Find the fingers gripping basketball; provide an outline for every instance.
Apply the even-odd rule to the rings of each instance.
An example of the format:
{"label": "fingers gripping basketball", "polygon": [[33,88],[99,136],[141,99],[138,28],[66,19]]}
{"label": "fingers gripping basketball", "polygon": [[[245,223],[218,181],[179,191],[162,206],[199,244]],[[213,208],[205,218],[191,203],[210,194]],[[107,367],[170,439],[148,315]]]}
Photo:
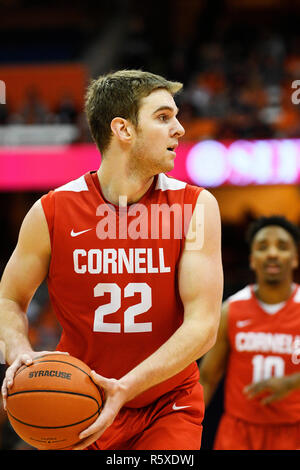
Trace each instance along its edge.
{"label": "fingers gripping basketball", "polygon": [[9,419],[16,433],[25,441],[34,447],[41,449],[61,449],[70,448],[78,442],[80,432],[94,422],[102,410],[104,398],[104,394],[101,388],[97,387],[91,378],[91,369],[81,361],[71,356],[64,356],[57,354],[49,354],[34,359],[32,364],[28,366],[24,365],[17,372],[15,376],[13,386],[9,389],[7,399],[7,410]]}

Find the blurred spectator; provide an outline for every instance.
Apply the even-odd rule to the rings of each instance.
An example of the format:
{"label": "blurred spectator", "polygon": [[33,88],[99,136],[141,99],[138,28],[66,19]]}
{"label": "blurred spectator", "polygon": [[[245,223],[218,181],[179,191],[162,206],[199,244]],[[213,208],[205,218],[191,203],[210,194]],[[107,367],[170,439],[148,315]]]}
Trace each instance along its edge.
{"label": "blurred spectator", "polygon": [[[210,139],[240,139],[300,137],[299,107],[291,102],[291,85],[293,80],[300,79],[300,57],[299,50],[300,38],[296,31],[283,30],[275,33],[271,28],[258,30],[249,26],[244,29],[230,17],[225,17],[221,20],[216,16],[214,26],[208,35],[191,34],[191,40],[180,44],[175,34],[169,34],[167,29],[158,33],[151,24],[154,19],[141,12],[131,11],[126,18],[127,30],[120,48],[115,68],[149,68],[155,72],[164,74],[166,70],[173,80],[184,80],[184,88],[179,100],[180,116],[186,131],[185,140]],[[93,142],[82,109],[77,109],[67,88],[56,109],[49,109],[34,88],[28,90],[25,103],[16,113],[10,114],[6,106],[0,106],[0,126],[8,123],[31,124],[58,123],[75,125],[80,130],[75,142]],[[158,39],[157,34],[167,34],[167,41],[158,53],[157,49]],[[159,24],[164,25],[163,19],[159,18]]]}
{"label": "blurred spectator", "polygon": [[39,96],[35,88],[28,89],[24,104],[16,113],[12,115],[10,121],[11,123],[26,124],[44,124],[52,121],[52,116],[48,109],[46,105]]}
{"label": "blurred spectator", "polygon": [[56,111],[57,121],[62,124],[71,124],[75,123],[77,116],[77,112],[75,104],[73,99],[71,95],[70,95],[67,91],[62,97]]}
{"label": "blurred spectator", "polygon": [[185,130],[185,134],[182,140],[187,140],[194,141],[213,138],[217,133],[218,124],[216,119],[207,118],[207,117],[202,118],[197,115],[195,108],[190,102],[185,102],[181,104],[180,109],[179,115],[178,117]]}
{"label": "blurred spectator", "polygon": [[153,54],[151,47],[151,37],[149,37],[144,18],[140,15],[133,13],[129,16],[128,23],[128,30],[123,42],[120,46],[119,57],[120,67],[130,69],[145,67],[148,57]]}
{"label": "blurred spectator", "polygon": [[[185,83],[181,102],[185,109],[181,112],[186,130],[185,139],[226,138],[282,138],[299,136],[299,106],[292,104],[290,98],[292,80],[300,80],[300,36],[297,29],[297,11],[291,7],[269,10],[268,5],[259,12],[249,9],[226,7],[226,2],[204,2],[176,0],[161,3],[159,9],[144,9],[139,0],[129,0],[121,11],[124,16],[124,35],[116,53],[113,68],[136,68],[149,69],[156,73],[166,74],[176,80],[181,80]],[[78,125],[80,137],[75,141],[91,142],[90,134],[80,110],[76,108],[67,88],[56,110],[50,109],[33,88],[29,90],[24,105],[12,115],[5,106],[0,106],[0,126],[9,123],[32,124],[55,123]],[[85,24],[86,40],[80,48],[82,53],[85,45],[93,41],[93,31],[98,30],[98,22],[93,30],[94,14],[92,8],[89,13],[84,7],[81,13],[77,12],[73,19],[81,26],[86,14],[91,19]],[[47,51],[51,49],[46,34],[43,45],[43,57],[47,57]],[[30,53],[33,45],[24,38],[24,50]],[[66,42],[72,41],[66,28]],[[68,59],[81,60],[79,55]],[[109,7],[104,13],[110,16]],[[51,34],[50,19],[48,34]],[[53,15],[53,28],[56,20]]]}
{"label": "blurred spectator", "polygon": [[0,105],[0,125],[3,125],[8,123],[9,116],[9,112],[7,106],[5,105]]}

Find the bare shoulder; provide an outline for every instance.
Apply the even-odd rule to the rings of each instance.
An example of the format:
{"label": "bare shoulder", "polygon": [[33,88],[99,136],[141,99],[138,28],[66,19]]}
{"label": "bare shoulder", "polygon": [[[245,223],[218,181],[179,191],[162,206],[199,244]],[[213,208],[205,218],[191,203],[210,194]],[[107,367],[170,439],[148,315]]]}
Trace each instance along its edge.
{"label": "bare shoulder", "polygon": [[44,212],[41,201],[41,199],[38,199],[32,206],[25,216],[24,221],[30,219],[30,222],[43,224],[46,220]]}
{"label": "bare shoulder", "polygon": [[210,253],[214,252],[215,254],[221,250],[221,220],[218,202],[214,196],[208,191],[204,189],[200,193],[197,200],[187,234],[185,249],[195,251],[194,247],[198,249],[198,251]]}
{"label": "bare shoulder", "polygon": [[34,250],[32,251],[40,250],[46,253],[48,252],[50,254],[51,249],[50,244],[50,238],[49,233],[48,226],[42,205],[40,198],[33,205],[30,209],[25,216],[20,229],[18,243],[18,247],[25,250]]}
{"label": "bare shoulder", "polygon": [[207,217],[209,217],[216,222],[220,222],[220,215],[219,206],[217,200],[214,195],[210,192],[205,189],[200,192],[200,193],[198,197],[196,207],[203,204],[206,216]]}
{"label": "bare shoulder", "polygon": [[218,203],[216,198],[215,197],[211,192],[206,189],[203,189],[199,194],[198,198],[198,202],[205,202],[205,203],[214,205],[217,207],[218,207]]}
{"label": "bare shoulder", "polygon": [[212,306],[210,308],[217,311],[219,317],[221,305],[223,288],[223,274],[221,250],[221,224],[218,204],[216,199],[208,190],[204,190],[199,194],[189,226],[179,265],[179,282],[180,294],[182,299],[199,298],[211,299]]}

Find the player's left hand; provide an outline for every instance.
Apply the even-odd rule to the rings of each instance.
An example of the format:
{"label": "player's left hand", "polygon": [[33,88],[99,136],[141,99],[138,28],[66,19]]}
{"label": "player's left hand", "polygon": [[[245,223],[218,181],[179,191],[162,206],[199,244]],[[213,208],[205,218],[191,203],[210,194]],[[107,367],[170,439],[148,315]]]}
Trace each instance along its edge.
{"label": "player's left hand", "polygon": [[91,376],[96,385],[102,388],[105,394],[105,401],[104,406],[99,416],[94,423],[80,433],[81,442],[75,445],[71,450],[82,450],[84,449],[96,441],[113,422],[119,411],[127,400],[127,394],[125,389],[121,385],[119,381],[115,379],[109,379],[102,376],[93,371],[92,370]]}
{"label": "player's left hand", "polygon": [[270,393],[266,396],[264,396],[260,402],[263,405],[267,405],[275,401],[277,401],[285,397],[290,391],[289,383],[286,377],[272,377],[272,378],[260,381],[249,385],[244,388],[244,392],[249,400],[263,393],[268,392]]}

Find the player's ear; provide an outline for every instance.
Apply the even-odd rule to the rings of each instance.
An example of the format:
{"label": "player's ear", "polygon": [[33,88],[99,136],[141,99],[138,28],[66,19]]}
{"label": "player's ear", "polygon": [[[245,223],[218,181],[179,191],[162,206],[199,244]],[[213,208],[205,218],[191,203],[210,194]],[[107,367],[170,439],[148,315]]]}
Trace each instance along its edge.
{"label": "player's ear", "polygon": [[132,137],[132,126],[130,122],[130,121],[120,117],[115,117],[111,122],[111,129],[113,133],[118,139],[119,140],[125,143],[131,141]]}

